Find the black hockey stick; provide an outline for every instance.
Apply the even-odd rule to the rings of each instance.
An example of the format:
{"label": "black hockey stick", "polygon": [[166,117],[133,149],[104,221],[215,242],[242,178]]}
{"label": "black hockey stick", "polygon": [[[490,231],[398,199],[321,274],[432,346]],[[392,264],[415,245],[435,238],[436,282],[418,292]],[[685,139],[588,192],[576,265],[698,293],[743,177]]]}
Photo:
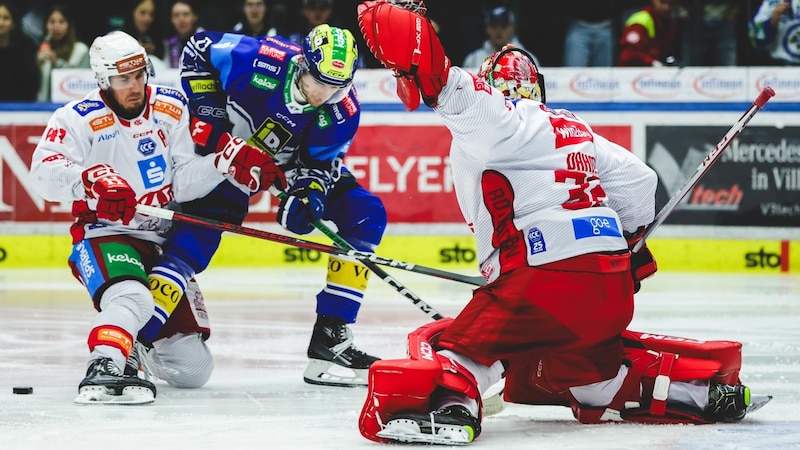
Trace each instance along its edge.
{"label": "black hockey stick", "polygon": [[[425,313],[436,319],[444,317],[430,307],[425,304],[419,297],[391,276],[374,262],[367,260],[360,260],[361,263],[388,284],[400,293],[411,300],[416,306],[425,305],[428,307],[420,307]],[[342,249],[355,251],[356,249],[345,240],[326,225],[319,220],[312,221],[312,225],[317,229],[334,242],[336,246]],[[285,198],[287,194],[274,185],[269,188],[269,192],[279,199]]]}
{"label": "black hockey stick", "polygon": [[767,86],[760,93],[751,105],[708,154],[680,190],[675,193],[672,197],[657,214],[652,223],[648,225],[642,238],[635,245],[631,251],[635,252],[641,249],[647,239],[666,219],[677,207],[678,205],[719,158],[731,143],[741,132],[756,114],[776,93],[771,87]]}

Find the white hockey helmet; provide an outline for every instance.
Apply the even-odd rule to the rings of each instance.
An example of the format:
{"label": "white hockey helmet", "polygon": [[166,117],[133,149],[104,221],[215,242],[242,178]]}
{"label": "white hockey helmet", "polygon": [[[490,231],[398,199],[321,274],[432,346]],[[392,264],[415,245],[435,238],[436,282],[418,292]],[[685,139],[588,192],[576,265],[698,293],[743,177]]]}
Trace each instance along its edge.
{"label": "white hockey helmet", "polygon": [[103,91],[109,89],[111,76],[126,74],[145,68],[148,76],[155,76],[153,66],[144,49],[135,38],[122,31],[114,31],[98,37],[93,42],[89,50],[90,64],[99,86]]}

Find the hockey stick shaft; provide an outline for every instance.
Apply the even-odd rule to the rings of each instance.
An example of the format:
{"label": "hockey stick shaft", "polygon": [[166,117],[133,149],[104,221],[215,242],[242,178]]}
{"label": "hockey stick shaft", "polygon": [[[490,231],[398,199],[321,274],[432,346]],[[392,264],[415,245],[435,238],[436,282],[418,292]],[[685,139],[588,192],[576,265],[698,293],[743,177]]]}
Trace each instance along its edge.
{"label": "hockey stick shaft", "polygon": [[[156,207],[139,204],[136,209],[139,213],[168,220],[177,220],[218,230],[266,240],[292,246],[355,259],[361,261],[368,261],[377,264],[441,278],[458,281],[477,286],[481,286],[485,284],[481,278],[479,282],[476,278],[443,271],[398,260],[386,258],[370,253],[344,249],[280,234],[233,224]],[[417,305],[427,314],[436,319],[440,318],[437,312],[422,301],[422,305]]]}
{"label": "hockey stick shaft", "polygon": [[774,90],[770,87],[764,87],[755,100],[723,137],[707,155],[692,175],[656,215],[652,223],[647,227],[642,239],[638,241],[631,251],[635,252],[641,249],[647,239],[666,219],[677,207],[680,203],[719,158],[731,143],[741,132],[757,113],[775,94]]}
{"label": "hockey stick shaft", "polygon": [[[438,319],[444,317],[433,308],[428,305],[418,296],[393,277],[372,261],[359,261],[377,276],[396,290],[402,295],[406,297],[410,300],[424,312],[433,318]],[[355,251],[356,249],[340,236],[319,220],[315,220],[311,223],[320,231],[335,243],[337,247],[347,250],[351,250]],[[273,185],[269,188],[269,192],[279,199],[286,197],[286,193],[282,191]]]}

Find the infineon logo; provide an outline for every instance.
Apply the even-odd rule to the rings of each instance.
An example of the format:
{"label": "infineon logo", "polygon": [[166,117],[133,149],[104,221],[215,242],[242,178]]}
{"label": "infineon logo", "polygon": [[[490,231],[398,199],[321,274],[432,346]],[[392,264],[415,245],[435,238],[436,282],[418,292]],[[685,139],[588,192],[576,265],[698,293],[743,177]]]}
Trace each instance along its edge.
{"label": "infineon logo", "polygon": [[59,82],[57,90],[69,98],[74,99],[81,99],[90,91],[97,88],[97,81],[92,77],[85,76],[83,73],[74,73],[65,77]]}
{"label": "infineon logo", "polygon": [[711,72],[706,72],[696,77],[693,83],[694,90],[699,94],[705,97],[716,99],[728,99],[734,97],[744,97],[745,91],[744,81],[739,77],[727,77]]}

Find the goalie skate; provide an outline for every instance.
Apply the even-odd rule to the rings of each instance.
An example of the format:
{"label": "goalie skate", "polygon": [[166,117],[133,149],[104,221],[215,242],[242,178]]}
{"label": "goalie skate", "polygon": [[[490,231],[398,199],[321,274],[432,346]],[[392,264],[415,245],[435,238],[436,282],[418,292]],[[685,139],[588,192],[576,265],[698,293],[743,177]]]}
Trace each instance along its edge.
{"label": "goalie skate", "polygon": [[473,416],[462,406],[454,405],[427,414],[411,413],[395,415],[388,421],[382,430],[377,433],[378,437],[394,441],[408,443],[418,443],[444,445],[466,445],[473,441],[480,433],[480,425],[477,419]]}
{"label": "goalie skate", "polygon": [[124,376],[114,365],[112,360],[108,358],[101,358],[92,362],[87,370],[87,374],[79,386],[79,393],[73,402],[80,405],[95,404],[111,404],[134,405],[153,403],[156,395],[156,387],[149,381],[143,380],[135,376]]}

